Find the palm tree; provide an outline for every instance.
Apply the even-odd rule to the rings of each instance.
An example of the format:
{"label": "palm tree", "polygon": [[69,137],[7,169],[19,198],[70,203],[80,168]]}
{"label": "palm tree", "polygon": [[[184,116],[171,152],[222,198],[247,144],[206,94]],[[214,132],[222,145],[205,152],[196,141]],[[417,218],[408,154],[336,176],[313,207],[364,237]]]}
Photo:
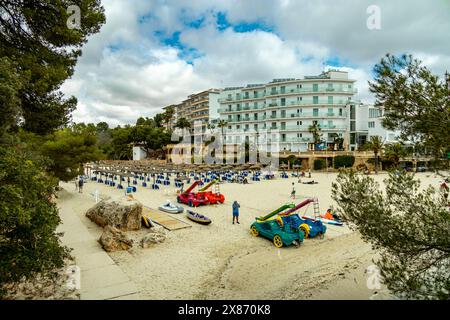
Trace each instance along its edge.
{"label": "palm tree", "polygon": [[214,133],[213,132],[215,128],[215,125],[213,123],[209,122],[207,124],[207,129],[210,130],[210,133]]}
{"label": "palm tree", "polygon": [[406,157],[408,154],[408,152],[401,143],[395,143],[393,144],[386,145],[384,155],[387,159],[392,161],[393,162],[395,167],[399,167],[399,161],[400,159]]}
{"label": "palm tree", "polygon": [[342,138],[342,136],[337,133],[332,133],[331,136],[332,140],[333,138],[333,142],[339,151],[343,149],[344,138]]}
{"label": "palm tree", "polygon": [[179,128],[182,129],[183,133],[186,128],[191,128],[191,123],[185,118],[179,118],[175,125],[175,128]]}
{"label": "palm tree", "polygon": [[223,141],[225,141],[224,129],[228,124],[229,123],[225,120],[221,119],[221,121],[220,119],[217,125],[218,128],[221,128],[222,138]]}
{"label": "palm tree", "polygon": [[384,142],[383,142],[381,137],[379,136],[371,136],[369,142],[367,142],[365,148],[374,152],[375,168],[375,173],[378,174],[378,156],[381,152],[383,148]]}
{"label": "palm tree", "polygon": [[168,106],[170,107],[167,107],[165,112],[163,113],[163,117],[164,121],[166,124],[169,130],[171,129],[170,126],[171,121],[175,113],[175,108],[172,106]]}
{"label": "palm tree", "polygon": [[314,124],[310,125],[308,129],[311,134],[312,132],[314,143],[314,145],[318,144],[322,141],[321,140],[322,135],[320,125],[316,123],[312,123]]}

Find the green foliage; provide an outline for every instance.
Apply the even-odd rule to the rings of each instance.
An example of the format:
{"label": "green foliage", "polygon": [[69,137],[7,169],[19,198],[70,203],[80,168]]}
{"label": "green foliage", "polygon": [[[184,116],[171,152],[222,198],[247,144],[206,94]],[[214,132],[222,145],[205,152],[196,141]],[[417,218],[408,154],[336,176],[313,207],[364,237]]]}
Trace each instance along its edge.
{"label": "green foliage", "polygon": [[61,246],[58,235],[55,231],[60,221],[56,205],[51,199],[57,182],[44,173],[44,164],[43,159],[24,151],[22,146],[16,148],[0,146],[0,277],[0,297],[2,287],[7,283],[19,281],[24,277],[31,278],[37,273],[46,273],[63,266],[63,261],[68,252],[66,248]]}
{"label": "green foliage", "polygon": [[86,162],[98,160],[102,158],[102,154],[97,145],[97,139],[94,127],[88,127],[79,125],[60,130],[47,137],[48,140],[42,145],[42,154],[51,159],[51,163],[48,169],[53,175],[64,181],[68,181],[83,173],[82,166]]}
{"label": "green foliage", "polygon": [[380,251],[381,259],[376,263],[380,267],[383,281],[394,294],[407,298],[422,299],[450,299],[450,231],[450,214],[441,193],[434,188],[430,186],[424,190],[420,187],[420,182],[414,179],[414,175],[398,171],[390,173],[388,178],[384,180],[386,187],[385,193],[381,190],[379,185],[372,178],[355,174],[351,171],[343,172],[338,175],[336,182],[332,184],[332,197],[338,204],[337,212],[346,221],[350,223],[351,228],[358,230],[364,240],[370,242],[376,250]]}
{"label": "green foliage", "polygon": [[398,57],[387,54],[375,68],[375,81],[370,83],[370,91],[374,93],[376,98],[376,106],[382,106],[385,110],[383,125],[389,129],[401,131],[400,137],[404,140],[417,141],[418,147],[425,146],[430,149],[436,159],[443,157],[445,151],[450,145],[450,98],[450,91],[445,82],[437,76],[432,74],[429,69],[423,66],[421,61],[414,59],[409,54]]}
{"label": "green foliage", "polygon": [[178,128],[182,129],[189,128],[191,127],[191,123],[185,118],[181,118],[176,122],[175,127]]}
{"label": "green foliage", "polygon": [[346,168],[350,168],[354,165],[355,161],[355,157],[354,156],[342,155],[340,156],[336,156],[334,159],[334,168],[337,169],[345,167]]}
{"label": "green foliage", "polygon": [[321,130],[320,125],[319,125],[315,123],[314,124],[309,126],[308,131],[313,134],[313,139],[315,144],[320,143],[322,139],[322,134]]}
{"label": "green foliage", "polygon": [[383,156],[384,160],[388,160],[393,163],[392,164],[393,166],[398,167],[399,165],[400,159],[405,157],[409,154],[407,149],[402,145],[399,143],[394,143],[392,144],[387,144],[384,151],[384,155]]}
{"label": "green foliage", "polygon": [[371,136],[369,141],[364,145],[365,149],[365,150],[369,150],[374,152],[374,155],[375,173],[378,173],[379,161],[378,156],[381,152],[383,150],[384,142],[383,142],[381,137],[379,136]]}
{"label": "green foliage", "polygon": [[8,58],[0,58],[0,104],[1,108],[0,117],[0,137],[10,127],[17,122],[19,114],[20,99],[18,97],[19,90],[21,89],[22,84],[13,64]]}
{"label": "green foliage", "polygon": [[108,157],[113,159],[120,160],[128,160],[132,159],[132,147],[130,143],[132,142],[131,133],[132,127],[128,125],[123,128],[119,126],[111,131],[112,140],[111,143],[111,149]]}
{"label": "green foliage", "polygon": [[225,141],[225,129],[228,124],[229,123],[225,120],[221,119],[218,122],[217,127],[220,128],[221,132],[222,140]]}
{"label": "green foliage", "polygon": [[314,162],[313,166],[314,170],[320,170],[324,168],[326,168],[326,161],[323,159],[315,159]]}
{"label": "green foliage", "polygon": [[[20,89],[17,96],[20,101],[21,115],[23,119],[23,126],[26,130],[41,134],[47,134],[69,122],[71,113],[75,108],[77,100],[73,97],[65,99],[61,93],[57,91],[63,82],[73,74],[75,64],[81,53],[80,49],[90,35],[98,32],[105,19],[99,0],[75,0],[68,2],[64,0],[44,1],[45,0],[29,1],[3,0],[0,5],[1,18],[0,23],[0,58],[9,57],[13,60],[21,81]],[[81,10],[81,29],[71,29],[67,27],[68,14],[67,9],[69,5],[77,5]]]}
{"label": "green foliage", "polygon": [[164,123],[168,126],[169,130],[171,129],[170,126],[170,122],[171,122],[173,117],[175,113],[175,109],[174,106],[170,106],[166,108],[164,113],[161,116],[163,123]]}

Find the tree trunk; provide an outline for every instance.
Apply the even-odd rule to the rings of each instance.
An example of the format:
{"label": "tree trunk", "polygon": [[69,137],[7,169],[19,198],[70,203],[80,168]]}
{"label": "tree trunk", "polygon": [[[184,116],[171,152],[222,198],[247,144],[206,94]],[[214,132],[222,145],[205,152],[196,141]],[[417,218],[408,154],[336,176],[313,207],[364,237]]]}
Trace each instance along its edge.
{"label": "tree trunk", "polygon": [[378,174],[378,153],[375,153],[375,174]]}

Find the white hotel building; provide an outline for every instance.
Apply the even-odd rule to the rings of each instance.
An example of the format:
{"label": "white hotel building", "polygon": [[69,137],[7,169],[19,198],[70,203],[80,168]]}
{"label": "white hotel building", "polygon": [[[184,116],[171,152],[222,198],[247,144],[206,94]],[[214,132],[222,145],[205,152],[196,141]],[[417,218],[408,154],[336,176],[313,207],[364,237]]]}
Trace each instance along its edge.
{"label": "white hotel building", "polygon": [[[313,134],[309,131],[309,127],[314,124],[320,125],[325,148],[334,151],[336,147],[334,141],[336,134],[344,139],[344,146],[346,150],[355,149],[356,141],[350,142],[350,131],[357,131],[350,118],[350,108],[352,108],[354,121],[356,121],[356,110],[360,107],[359,103],[354,102],[354,96],[357,92],[354,86],[355,80],[349,79],[347,72],[331,70],[318,76],[309,76],[302,79],[276,79],[266,84],[252,84],[245,87],[226,88],[219,94],[220,118],[227,121],[226,144],[240,144],[246,141],[257,143],[259,149],[274,152],[288,151],[295,152],[303,152],[314,148]],[[266,142],[273,144],[271,148],[266,148]]]}

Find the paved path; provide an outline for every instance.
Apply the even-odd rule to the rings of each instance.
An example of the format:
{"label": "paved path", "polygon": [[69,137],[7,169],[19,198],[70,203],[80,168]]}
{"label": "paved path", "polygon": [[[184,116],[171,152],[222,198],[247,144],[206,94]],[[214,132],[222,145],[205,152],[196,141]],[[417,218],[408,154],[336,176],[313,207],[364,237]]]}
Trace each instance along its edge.
{"label": "paved path", "polygon": [[140,299],[139,294],[135,285],[119,267],[101,247],[97,240],[102,230],[98,227],[91,229],[80,219],[87,219],[76,214],[72,207],[80,204],[80,198],[84,199],[82,204],[88,208],[94,204],[92,197],[87,194],[77,194],[64,192],[64,198],[65,208],[60,208],[59,212],[62,222],[58,228],[58,232],[64,232],[62,239],[63,244],[73,249],[72,254],[75,258],[77,265],[81,271],[81,286],[80,288],[82,300],[127,299]]}

